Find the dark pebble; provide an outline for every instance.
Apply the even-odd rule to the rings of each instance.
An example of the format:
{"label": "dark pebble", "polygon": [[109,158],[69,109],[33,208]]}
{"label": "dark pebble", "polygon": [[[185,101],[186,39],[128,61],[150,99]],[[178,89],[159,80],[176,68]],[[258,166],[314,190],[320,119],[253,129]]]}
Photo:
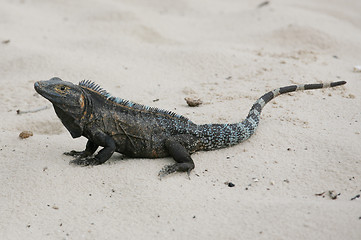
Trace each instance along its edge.
{"label": "dark pebble", "polygon": [[228,185],[228,187],[234,187],[236,185],[231,182],[229,182]]}

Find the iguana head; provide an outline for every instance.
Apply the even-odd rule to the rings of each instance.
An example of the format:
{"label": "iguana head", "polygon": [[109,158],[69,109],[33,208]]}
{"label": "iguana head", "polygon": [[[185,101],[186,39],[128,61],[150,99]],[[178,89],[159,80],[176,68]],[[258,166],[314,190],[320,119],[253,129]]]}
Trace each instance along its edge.
{"label": "iguana head", "polygon": [[65,126],[70,132],[73,137],[77,137],[81,135],[82,128],[81,120],[85,113],[85,105],[86,98],[83,91],[81,87],[70,82],[64,81],[59,78],[55,77],[48,80],[35,82],[34,87],[37,92],[42,96],[50,101],[53,105],[56,113],[62,122]]}
{"label": "iguana head", "polygon": [[79,113],[81,113],[84,107],[84,97],[83,93],[82,88],[70,82],[64,81],[59,78],[55,77],[48,80],[35,82],[34,87],[37,92],[42,96],[47,99],[55,105],[59,107],[65,111],[68,111],[76,113],[77,111],[76,109],[80,110]]}

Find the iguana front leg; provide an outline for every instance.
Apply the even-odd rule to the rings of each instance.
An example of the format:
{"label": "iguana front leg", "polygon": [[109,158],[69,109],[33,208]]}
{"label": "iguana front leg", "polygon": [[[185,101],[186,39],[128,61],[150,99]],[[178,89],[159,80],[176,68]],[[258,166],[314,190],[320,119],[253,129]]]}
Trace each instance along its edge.
{"label": "iguana front leg", "polygon": [[[94,156],[90,156],[91,154],[85,157],[80,156],[74,160],[70,161],[70,164],[74,164],[83,166],[94,165],[98,165],[102,164],[108,160],[112,155],[115,151],[116,147],[114,140],[108,135],[102,132],[98,131],[92,138],[92,146],[89,146],[89,150],[94,150],[93,154],[95,152],[94,148],[99,146],[103,146],[104,148],[99,151],[97,155]],[[87,150],[83,151],[86,152]],[[88,148],[88,143],[87,146]]]}
{"label": "iguana front leg", "polygon": [[185,140],[186,136],[179,135],[181,136],[176,136],[166,140],[165,142],[165,146],[168,151],[170,156],[172,156],[177,163],[176,163],[172,165],[167,165],[162,168],[158,175],[161,178],[167,175],[177,171],[180,172],[187,172],[188,177],[192,169],[194,169],[195,165],[188,151],[184,145],[185,144],[191,144],[189,141]]}
{"label": "iguana front leg", "polygon": [[86,149],[83,151],[79,151],[73,150],[69,152],[64,152],[64,155],[72,156],[80,158],[84,158],[90,156],[97,150],[99,146],[92,141],[90,140],[88,140],[86,145]]}

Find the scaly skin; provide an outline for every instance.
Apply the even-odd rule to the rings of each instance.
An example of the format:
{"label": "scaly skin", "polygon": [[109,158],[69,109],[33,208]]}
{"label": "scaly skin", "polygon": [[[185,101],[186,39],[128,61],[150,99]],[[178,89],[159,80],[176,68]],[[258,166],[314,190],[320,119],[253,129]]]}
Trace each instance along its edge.
{"label": "scaly skin", "polygon": [[[34,84],[35,90],[53,104],[56,113],[73,138],[85,136],[88,140],[85,151],[72,151],[64,154],[76,157],[71,163],[84,166],[101,164],[105,162],[116,152],[132,157],[154,158],[172,156],[177,163],[165,166],[159,173],[160,177],[177,171],[189,173],[195,166],[190,154],[196,151],[218,149],[234,145],[247,140],[255,131],[259,123],[261,112],[266,103],[281,94],[301,90],[307,90],[338,86],[347,83],[343,81],[326,84],[317,84],[295,85],[276,89],[265,94],[255,102],[245,120],[241,122],[232,124],[210,124],[198,125],[183,116],[171,112],[134,103],[130,101],[114,97],[93,82],[87,81],[81,81],[78,86],[55,77],[46,81],[39,81]],[[103,147],[94,157],[93,155],[99,146]]]}

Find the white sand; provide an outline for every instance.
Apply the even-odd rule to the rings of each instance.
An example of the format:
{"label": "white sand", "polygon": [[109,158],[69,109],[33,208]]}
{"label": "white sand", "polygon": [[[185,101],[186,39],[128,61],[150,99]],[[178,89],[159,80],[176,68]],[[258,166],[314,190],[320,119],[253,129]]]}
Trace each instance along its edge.
{"label": "white sand", "polygon": [[[316,1],[276,0],[261,8],[256,8],[262,1],[215,0],[209,1],[199,0],[155,1],[141,0],[107,1],[86,0],[70,1],[24,0],[10,1],[2,0],[0,4],[0,123],[0,239],[361,239],[361,199],[349,200],[361,192],[361,73],[353,72],[353,66],[361,64],[361,1],[323,0]],[[265,107],[257,133],[247,142],[231,148],[209,152],[200,152],[193,155],[196,166],[189,181],[185,174],[173,174],[160,181],[156,176],[161,167],[174,161],[170,158],[160,159],[122,159],[121,154],[115,154],[106,164],[95,167],[75,167],[68,164],[70,158],[61,154],[74,148],[81,151],[85,146],[86,138],[73,140],[51,109],[33,113],[17,115],[16,110],[29,110],[52,105],[34,92],[33,82],[55,76],[76,83],[83,79],[93,80],[116,96],[153,106],[173,110],[188,117],[196,123],[235,122],[242,120],[255,100],[267,90],[296,83],[313,83],[343,80],[349,82],[343,87],[281,96]],[[188,108],[183,97],[199,97],[205,103],[197,108]],[[35,136],[22,140],[17,135],[24,130],[32,130]],[[341,194],[333,201],[327,193],[330,189]],[[228,180],[236,186],[231,188],[224,184]],[[314,194],[325,192],[324,197]]]}

